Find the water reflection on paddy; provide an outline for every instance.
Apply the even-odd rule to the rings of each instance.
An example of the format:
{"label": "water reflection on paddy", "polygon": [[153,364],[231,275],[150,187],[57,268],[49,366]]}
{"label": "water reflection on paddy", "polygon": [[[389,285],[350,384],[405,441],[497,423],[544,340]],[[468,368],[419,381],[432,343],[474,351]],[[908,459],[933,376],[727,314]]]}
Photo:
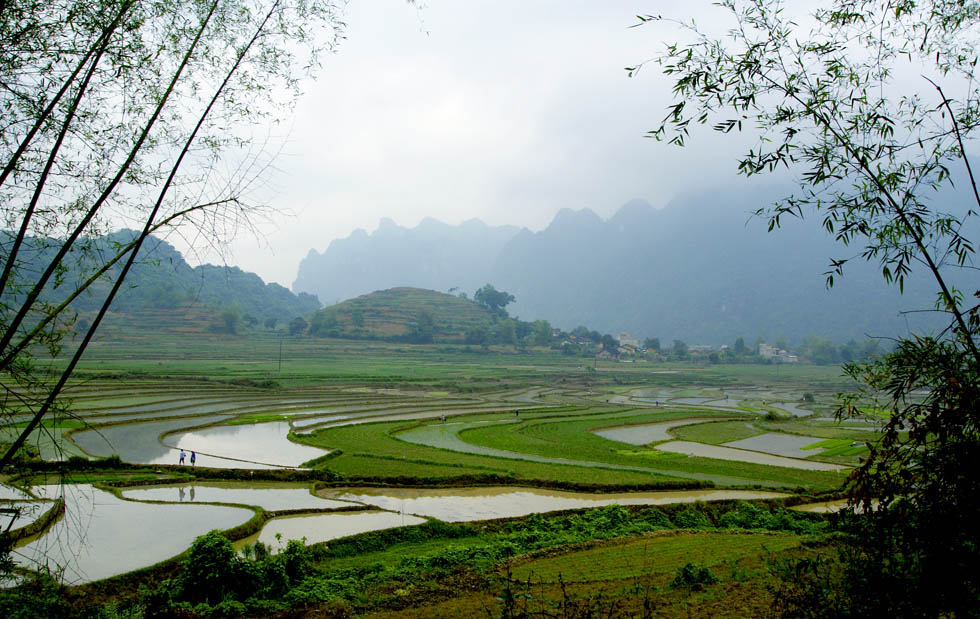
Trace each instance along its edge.
{"label": "water reflection on paddy", "polygon": [[449,522],[456,522],[520,516],[559,510],[599,507],[612,504],[629,505],[651,505],[732,499],[746,500],[785,497],[785,494],[761,491],[713,490],[670,491],[602,494],[578,493],[529,488],[501,487],[482,488],[410,489],[394,488],[331,488],[318,491],[319,495],[327,498],[365,503],[395,512],[433,517]]}
{"label": "water reflection on paddy", "polygon": [[353,512],[288,516],[270,519],[259,533],[235,543],[235,547],[241,549],[244,545],[260,541],[277,551],[282,549],[288,540],[305,538],[307,544],[322,542],[366,532],[424,523],[424,519],[411,515],[380,511]]}
{"label": "water reflection on paddy", "polygon": [[779,433],[764,433],[749,438],[732,441],[722,444],[725,446],[762,452],[780,456],[795,458],[803,458],[818,454],[825,450],[820,448],[806,449],[807,447],[826,440],[818,437],[794,435]]}
{"label": "water reflection on paddy", "polygon": [[117,453],[124,462],[144,464],[177,464],[179,451],[160,443],[160,434],[184,428],[218,422],[228,417],[219,415],[203,416],[144,423],[130,423],[104,427],[75,433],[71,435],[71,440],[92,456],[105,458]]}
{"label": "water reflection on paddy", "polygon": [[741,449],[687,441],[673,441],[659,444],[653,448],[663,451],[701,457],[784,467],[797,469],[821,471],[840,471],[849,468],[845,466],[810,460],[791,458]]}
{"label": "water reflection on paddy", "polygon": [[[789,509],[797,511],[816,513],[836,513],[848,509],[853,509],[858,513],[865,512],[861,506],[854,507],[850,506],[849,501],[845,499],[831,501],[808,503],[795,506]],[[873,503],[875,509],[878,503],[876,499]]]}
{"label": "water reflection on paddy", "polygon": [[328,451],[290,441],[287,437],[290,428],[288,422],[272,422],[248,425],[214,426],[171,435],[164,438],[164,443],[189,451],[196,450],[198,457],[197,465],[222,468],[257,468],[261,466],[284,467],[298,467],[304,462],[325,455]]}
{"label": "water reflection on paddy", "polygon": [[32,498],[26,492],[16,487],[3,484],[0,484],[0,500],[22,500]]}
{"label": "water reflection on paddy", "polygon": [[[665,421],[653,423],[611,427],[592,430],[593,434],[615,441],[635,445],[645,445],[653,442],[673,439],[669,432],[672,428],[709,421],[708,419],[699,418],[697,419],[685,419]],[[710,421],[717,421],[716,418]]]}
{"label": "water reflection on paddy", "polygon": [[130,499],[148,501],[233,503],[238,504],[257,506],[269,511],[305,509],[330,509],[348,506],[352,503],[325,499],[311,493],[309,486],[304,484],[294,484],[251,482],[247,484],[232,482],[218,482],[200,483],[196,482],[191,484],[156,486],[124,490],[123,497]]}
{"label": "water reflection on paddy", "polygon": [[25,567],[49,566],[56,575],[62,569],[65,583],[79,583],[97,580],[150,565],[176,555],[187,549],[195,538],[213,529],[226,529],[247,521],[254,514],[250,509],[222,506],[149,504],[123,500],[89,485],[69,485],[65,486],[40,486],[34,489],[38,495],[50,498],[64,497],[66,510],[64,516],[41,537],[14,550],[14,561]]}
{"label": "water reflection on paddy", "polygon": [[7,510],[16,510],[16,513],[4,512],[0,514],[0,528],[14,530],[27,526],[36,521],[54,506],[54,502],[47,500],[42,501],[24,500],[13,501],[5,500],[0,502],[0,509]]}

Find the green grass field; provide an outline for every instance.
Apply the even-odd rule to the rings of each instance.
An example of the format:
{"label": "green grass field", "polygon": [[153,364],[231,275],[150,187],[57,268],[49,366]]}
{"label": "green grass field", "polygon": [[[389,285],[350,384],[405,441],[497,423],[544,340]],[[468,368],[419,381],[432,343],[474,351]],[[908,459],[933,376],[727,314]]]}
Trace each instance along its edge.
{"label": "green grass field", "polygon": [[[63,456],[82,454],[69,439],[72,431],[109,428],[128,443],[156,439],[156,428],[189,427],[204,421],[235,427],[276,421],[294,423],[289,439],[333,451],[300,475],[333,483],[431,486],[478,484],[565,487],[591,491],[645,489],[690,485],[757,486],[810,493],[838,489],[847,475],[686,456],[606,439],[592,432],[598,428],[697,418],[704,422],[673,428],[674,438],[714,445],[770,432],[820,437],[821,457],[851,464],[878,435],[871,429],[845,428],[812,418],[765,418],[772,402],[798,402],[803,392],[814,393],[816,408],[831,410],[835,393],[850,387],[837,368],[806,366],[694,366],[640,362],[627,364],[569,357],[548,349],[474,348],[449,344],[415,345],[308,338],[281,338],[268,334],[229,336],[200,332],[182,340],[170,332],[116,327],[89,350],[70,386],[71,408],[79,417],[45,423],[32,439],[45,457],[56,457],[55,446],[66,445]],[[331,599],[363,616],[464,616],[495,607],[501,591],[520,581],[534,585],[540,600],[556,599],[570,591],[581,600],[598,594],[632,605],[654,590],[668,617],[694,604],[713,609],[714,596],[746,609],[766,606],[767,558],[799,551],[804,535],[784,531],[674,530],[651,510],[624,511],[594,509],[567,516],[536,516],[457,527],[398,529],[329,542],[314,572],[320,597],[310,609]],[[134,483],[177,478],[186,472],[134,467],[75,473],[75,480]],[[675,591],[667,586],[677,569],[689,561],[712,569],[722,581],[705,592]],[[728,399],[724,409],[675,401],[687,398]],[[19,420],[6,428],[6,441],[23,421]],[[316,428],[319,421],[349,424]],[[500,580],[508,566],[512,583]]]}
{"label": "green grass field", "polygon": [[798,546],[803,538],[786,534],[706,532],[671,532],[667,534],[619,540],[583,550],[574,550],[555,556],[531,559],[511,567],[513,578],[519,581],[542,582],[583,582],[625,579],[639,577],[651,580],[658,586],[665,586],[674,575],[677,569],[688,563],[716,569],[720,566],[729,566],[729,574],[743,559],[755,559]]}

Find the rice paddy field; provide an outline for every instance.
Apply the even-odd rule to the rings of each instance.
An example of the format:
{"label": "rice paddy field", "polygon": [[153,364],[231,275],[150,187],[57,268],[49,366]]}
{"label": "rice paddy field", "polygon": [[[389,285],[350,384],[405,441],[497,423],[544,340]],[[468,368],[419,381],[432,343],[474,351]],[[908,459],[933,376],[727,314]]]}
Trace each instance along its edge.
{"label": "rice paddy field", "polygon": [[[500,600],[565,600],[629,613],[656,605],[659,615],[751,615],[767,604],[768,567],[774,560],[819,548],[828,516],[786,507],[834,500],[847,476],[877,438],[877,418],[835,420],[836,393],[850,389],[838,368],[809,366],[694,366],[585,360],[542,348],[523,351],[262,336],[174,338],[134,331],[115,333],[92,348],[70,385],[63,411],[46,420],[29,440],[21,467],[0,479],[0,504],[32,507],[10,526],[17,541],[13,559],[25,571],[47,564],[73,591],[73,599],[127,606],[139,616],[143,607],[133,582],[149,587],[177,571],[194,536],[220,528],[240,551],[260,542],[275,554],[291,539],[303,539],[315,553],[319,593],[296,607],[329,616],[496,616],[522,609],[500,607]],[[670,585],[688,563],[711,570],[718,581],[695,588]],[[8,442],[28,418],[15,416],[0,436]],[[750,521],[724,515],[752,508],[770,515]],[[243,605],[243,614],[262,615],[257,606]],[[507,598],[521,587],[526,597]]]}

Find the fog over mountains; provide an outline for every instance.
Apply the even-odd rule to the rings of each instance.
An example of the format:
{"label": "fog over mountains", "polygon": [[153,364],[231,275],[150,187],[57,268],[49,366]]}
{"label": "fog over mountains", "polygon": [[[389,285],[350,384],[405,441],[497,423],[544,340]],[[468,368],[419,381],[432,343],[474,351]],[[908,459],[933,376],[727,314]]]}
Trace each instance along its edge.
{"label": "fog over mountains", "polygon": [[[293,290],[315,294],[327,304],[393,286],[412,286],[444,291],[454,288],[470,293],[487,282],[517,296],[509,312],[525,320],[546,319],[567,330],[581,324],[610,334],[625,331],[642,338],[654,336],[669,344],[674,337],[692,344],[730,344],[736,337],[774,339],[785,337],[792,343],[812,334],[841,342],[854,338],[934,331],[943,324],[942,317],[929,313],[900,314],[904,310],[923,310],[935,306],[935,283],[924,273],[914,274],[906,283],[905,295],[883,282],[878,264],[868,264],[858,257],[862,247],[841,247],[823,229],[817,216],[805,221],[787,217],[774,233],[767,232],[767,221],[750,213],[786,193],[785,188],[771,187],[751,192],[690,194],[657,211],[643,200],[630,201],[605,222],[591,210],[561,210],[547,228],[538,232],[506,226],[490,227],[475,219],[453,227],[428,218],[411,230],[385,219],[372,235],[359,230],[347,238],[333,241],[322,254],[312,250],[301,264]],[[824,274],[831,258],[855,257],[831,290],[826,290]],[[962,271],[952,278],[964,280]]]}

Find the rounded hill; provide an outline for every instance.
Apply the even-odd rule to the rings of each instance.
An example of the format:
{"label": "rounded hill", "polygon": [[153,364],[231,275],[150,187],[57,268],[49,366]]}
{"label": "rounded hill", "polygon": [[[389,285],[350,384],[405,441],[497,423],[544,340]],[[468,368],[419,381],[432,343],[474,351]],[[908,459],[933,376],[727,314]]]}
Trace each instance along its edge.
{"label": "rounded hill", "polygon": [[487,329],[494,319],[486,309],[467,299],[435,291],[409,287],[398,287],[366,294],[317,311],[311,320],[310,335],[356,339],[373,339],[414,342],[444,342],[463,343],[468,332],[478,329]]}

